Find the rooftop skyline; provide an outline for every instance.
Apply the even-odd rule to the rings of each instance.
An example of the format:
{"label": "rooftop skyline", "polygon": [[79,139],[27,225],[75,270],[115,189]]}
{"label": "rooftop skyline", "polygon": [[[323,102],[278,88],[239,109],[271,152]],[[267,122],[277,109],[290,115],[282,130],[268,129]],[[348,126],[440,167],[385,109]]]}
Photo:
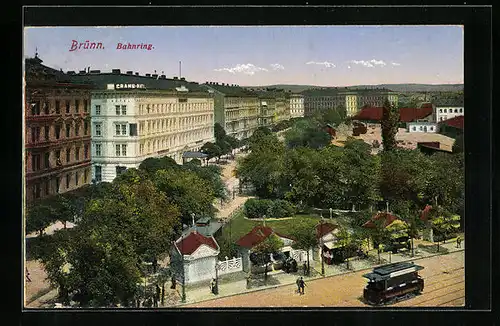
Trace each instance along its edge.
{"label": "rooftop skyline", "polygon": [[[212,81],[249,86],[280,84],[297,84],[327,86],[341,86],[410,83],[433,84],[463,84],[463,30],[461,26],[273,26],[232,27],[198,26],[194,27],[42,27],[25,29],[24,57],[33,57],[36,51],[45,65],[58,69],[77,71],[87,69],[109,72],[113,69],[130,70],[144,75],[148,73],[166,74],[168,79],[179,75],[179,61],[182,61],[182,76],[188,80],[202,83]],[[79,43],[102,43],[103,49],[75,49],[75,41]],[[151,44],[150,49],[117,49],[118,44]]]}

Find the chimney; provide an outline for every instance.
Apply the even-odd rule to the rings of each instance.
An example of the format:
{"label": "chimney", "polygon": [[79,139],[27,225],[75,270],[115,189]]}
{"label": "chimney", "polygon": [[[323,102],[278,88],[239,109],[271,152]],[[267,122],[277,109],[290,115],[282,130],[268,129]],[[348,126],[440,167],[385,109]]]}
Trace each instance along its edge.
{"label": "chimney", "polygon": [[178,77],[173,77],[174,80],[178,80]]}
{"label": "chimney", "polygon": [[160,77],[160,79],[166,79],[166,75],[162,74]]}
{"label": "chimney", "polygon": [[126,74],[129,75],[133,75],[133,71],[127,71]]}
{"label": "chimney", "polygon": [[84,74],[87,72],[85,70],[81,70],[80,72],[79,70],[79,74]]}
{"label": "chimney", "polygon": [[139,73],[137,72],[134,73],[136,74],[134,75],[139,76]]}
{"label": "chimney", "polygon": [[112,73],[115,74],[120,74],[120,72],[121,74],[120,69],[112,69]]}
{"label": "chimney", "polygon": [[144,75],[147,77],[151,77],[151,75],[152,74],[148,73]]}
{"label": "chimney", "polygon": [[75,71],[67,71],[67,74],[70,75],[74,75],[75,73]]}
{"label": "chimney", "polygon": [[102,72],[99,70],[92,70],[91,69],[90,74],[99,74]]}
{"label": "chimney", "polygon": [[185,77],[181,77],[180,79],[181,81],[185,81]]}
{"label": "chimney", "polygon": [[153,74],[152,76],[153,78],[157,78],[158,76],[158,74]]}

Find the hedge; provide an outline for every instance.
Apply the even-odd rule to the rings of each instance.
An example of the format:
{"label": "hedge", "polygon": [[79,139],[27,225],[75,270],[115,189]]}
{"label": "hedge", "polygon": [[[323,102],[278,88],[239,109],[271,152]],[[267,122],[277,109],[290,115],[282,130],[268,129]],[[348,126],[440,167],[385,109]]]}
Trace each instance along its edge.
{"label": "hedge", "polygon": [[280,218],[292,216],[295,214],[296,210],[294,206],[289,202],[285,200],[253,199],[247,200],[244,206],[245,215],[249,218],[261,218],[265,215],[270,218]]}

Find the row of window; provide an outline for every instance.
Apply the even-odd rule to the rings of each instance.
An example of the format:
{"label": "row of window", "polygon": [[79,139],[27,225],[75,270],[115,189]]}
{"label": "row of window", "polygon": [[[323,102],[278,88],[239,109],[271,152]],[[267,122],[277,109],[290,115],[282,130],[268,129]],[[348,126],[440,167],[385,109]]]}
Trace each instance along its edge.
{"label": "row of window", "polygon": [[[53,126],[49,126],[47,125],[42,127],[38,126],[30,128],[31,139],[31,143],[36,143],[40,141],[41,136],[41,132],[43,129],[43,141],[49,141],[51,138],[51,131],[53,131],[52,137],[53,135],[57,140],[61,138],[61,130],[65,130],[65,138],[77,137],[80,136],[81,127],[79,123],[76,123],[73,129],[70,124],[66,124],[63,128],[63,124],[57,124]],[[83,124],[83,135],[89,135],[89,125],[86,120]],[[74,133],[71,131],[74,130]]]}
{"label": "row of window", "polygon": [[[115,105],[115,115],[127,115],[127,106],[125,105]],[[101,105],[95,105],[95,110],[94,115],[96,115],[98,116],[102,114],[101,109]]]}
{"label": "row of window", "polygon": [[[102,180],[102,166],[98,166],[98,165],[94,167],[94,177],[96,182],[101,182]],[[123,166],[116,166],[116,176],[117,176],[125,172],[127,168]]]}
{"label": "row of window", "polygon": [[[69,100],[63,101],[59,100],[55,100],[53,108],[51,105],[51,101],[31,101],[30,105],[31,107],[31,115],[34,116],[41,115],[42,111],[44,115],[55,114],[61,114],[61,102],[65,103],[64,104],[65,110],[66,115],[71,113],[71,101]],[[74,101],[74,113],[80,113],[80,100],[76,99]],[[82,103],[83,103],[83,112],[88,113],[88,100],[84,99]]]}
{"label": "row of window", "polygon": [[453,109],[441,109],[440,108],[439,113],[463,113],[463,108],[457,108]]}
{"label": "row of window", "polygon": [[139,146],[139,153],[142,155],[148,153],[156,152],[156,151],[174,147],[192,142],[210,138],[213,134],[213,130],[211,128],[207,128],[202,131],[197,132],[193,133],[186,133],[169,137],[164,137],[161,139],[157,139],[141,143]]}
{"label": "row of window", "polygon": [[[42,197],[42,188],[43,190],[43,196],[47,196],[52,195],[60,192],[61,184],[61,180],[58,176],[56,178],[45,182],[37,183],[32,186],[32,195],[34,199],[38,199]],[[71,180],[74,174],[74,183],[75,187],[79,186],[82,180],[85,185],[89,180],[89,172],[87,168],[82,173],[78,171],[71,173],[67,173],[64,177],[66,189],[68,191],[71,187]],[[80,179],[83,177],[83,180]]]}
{"label": "row of window", "polygon": [[[429,126],[429,130],[426,125],[425,127],[423,126],[419,126],[419,130],[422,131],[434,131],[434,126]],[[416,131],[417,129],[416,125],[415,127],[414,125],[412,128],[412,131]]]}
{"label": "row of window", "polygon": [[[43,153],[43,169],[47,169],[52,168],[56,166],[62,166],[61,154],[61,150],[57,150],[53,152],[47,152]],[[76,146],[73,152],[71,148],[65,149],[65,163],[68,164],[72,162],[76,162],[80,161],[81,157],[81,146]],[[42,168],[41,162],[42,158],[42,154],[31,153],[31,171],[35,172],[41,170]],[[83,148],[83,160],[89,159],[89,147],[86,143]],[[72,151],[74,159],[72,161]],[[53,155],[50,154],[53,153]]]}
{"label": "row of window", "polygon": [[151,114],[170,113],[191,112],[195,112],[204,111],[211,109],[209,102],[195,103],[191,103],[187,104],[187,99],[179,99],[179,103],[174,103],[152,104],[147,104],[139,105],[139,115]]}

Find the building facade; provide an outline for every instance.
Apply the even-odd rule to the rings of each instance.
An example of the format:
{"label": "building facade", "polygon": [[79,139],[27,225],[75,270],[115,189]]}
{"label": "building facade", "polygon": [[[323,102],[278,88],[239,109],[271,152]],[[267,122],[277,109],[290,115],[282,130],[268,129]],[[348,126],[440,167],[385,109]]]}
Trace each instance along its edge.
{"label": "building facade", "polygon": [[439,131],[438,124],[433,122],[415,121],[417,122],[411,122],[407,123],[407,131],[415,133],[415,132],[426,133],[436,133]]}
{"label": "building facade", "polygon": [[214,115],[215,123],[219,123],[223,127],[227,134],[241,140],[250,137],[258,126],[260,106],[258,96],[250,91],[233,84],[233,85],[208,82],[202,85],[213,92],[214,100]]}
{"label": "building facade", "polygon": [[25,96],[24,123],[25,197],[28,204],[36,199],[70,191],[90,183],[91,179],[91,128],[90,119],[91,85],[72,82],[68,76],[62,72],[43,65],[41,59],[36,56],[25,61]]}
{"label": "building facade", "polygon": [[347,88],[320,88],[318,89],[312,89],[302,92],[304,99],[304,112],[305,116],[310,116],[319,111],[328,110],[345,110],[346,115],[350,117],[356,115],[363,106],[382,106],[387,98],[393,105],[398,105],[398,95],[390,90],[382,89],[362,89],[350,90]]}
{"label": "building facade", "polygon": [[292,94],[289,96],[290,102],[290,116],[291,118],[295,118],[304,117],[304,96],[301,94]]}
{"label": "building facade", "polygon": [[117,176],[129,168],[137,168],[145,158],[168,156],[174,159],[178,164],[182,164],[182,156],[184,152],[197,151],[207,142],[214,142],[214,101],[207,91],[195,83],[189,83],[175,79],[170,81],[163,76],[135,76],[116,72],[109,74],[84,74],[74,78],[94,81],[97,89],[92,92],[91,108],[92,116],[92,150],[93,178],[97,182],[105,181],[110,182]]}
{"label": "building facade", "polygon": [[455,117],[464,115],[464,107],[452,107],[436,106],[434,110],[434,116],[436,120],[434,121],[437,122],[444,121]]}

